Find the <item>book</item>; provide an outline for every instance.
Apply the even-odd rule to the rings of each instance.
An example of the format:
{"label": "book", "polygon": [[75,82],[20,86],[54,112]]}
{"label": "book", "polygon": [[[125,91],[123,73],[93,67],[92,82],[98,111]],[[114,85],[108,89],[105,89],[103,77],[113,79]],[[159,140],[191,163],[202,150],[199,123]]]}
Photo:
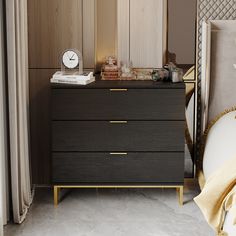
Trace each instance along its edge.
{"label": "book", "polygon": [[68,84],[83,85],[87,85],[93,82],[95,82],[95,77],[92,78],[88,80],[84,80],[72,79],[57,79],[53,78],[51,79],[51,83],[55,83]]}
{"label": "book", "polygon": [[52,83],[70,84],[81,85],[86,85],[91,83],[95,81],[95,77],[93,76],[93,72],[87,73],[82,74],[84,75],[80,75],[76,73],[72,74],[64,74],[60,71],[54,74],[50,81]]}
{"label": "book", "polygon": [[80,76],[79,72],[65,73],[61,71],[57,71],[53,76],[52,78],[55,79],[61,79],[63,80],[68,79],[72,80],[70,79],[86,80],[91,79],[93,76],[93,72],[85,73],[81,75]]}
{"label": "book", "polygon": [[95,82],[95,77],[90,78],[92,79],[85,79],[87,80],[81,79],[71,79],[55,78],[51,78],[51,83],[55,83],[68,84],[83,85],[87,85],[93,82]]}

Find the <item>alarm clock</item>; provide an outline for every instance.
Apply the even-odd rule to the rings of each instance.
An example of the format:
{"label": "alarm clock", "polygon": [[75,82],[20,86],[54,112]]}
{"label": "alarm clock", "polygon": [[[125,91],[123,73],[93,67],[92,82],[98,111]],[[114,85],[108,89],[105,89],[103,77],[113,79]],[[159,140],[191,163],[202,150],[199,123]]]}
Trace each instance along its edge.
{"label": "alarm clock", "polygon": [[80,52],[76,49],[68,49],[63,52],[61,60],[61,70],[66,74],[68,74],[78,72],[78,74],[82,75],[83,73],[83,62],[82,53]]}

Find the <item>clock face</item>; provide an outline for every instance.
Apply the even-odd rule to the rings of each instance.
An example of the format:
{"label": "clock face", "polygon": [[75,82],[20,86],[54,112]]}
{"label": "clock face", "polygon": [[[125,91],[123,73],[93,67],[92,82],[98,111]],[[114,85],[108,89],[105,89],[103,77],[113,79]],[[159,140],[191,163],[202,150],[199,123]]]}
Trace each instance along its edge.
{"label": "clock face", "polygon": [[62,61],[65,67],[66,67],[70,69],[72,69],[76,68],[79,64],[79,60],[80,60],[79,56],[75,51],[69,50],[67,51],[63,54]]}

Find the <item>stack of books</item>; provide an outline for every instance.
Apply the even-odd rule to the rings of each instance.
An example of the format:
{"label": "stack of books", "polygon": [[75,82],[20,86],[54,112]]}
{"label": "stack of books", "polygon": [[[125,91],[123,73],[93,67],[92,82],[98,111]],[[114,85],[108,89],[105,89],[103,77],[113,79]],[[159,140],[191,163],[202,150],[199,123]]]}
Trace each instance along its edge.
{"label": "stack of books", "polygon": [[93,76],[93,72],[85,73],[82,75],[81,76],[78,72],[70,73],[64,73],[61,71],[59,71],[55,73],[51,79],[51,83],[56,83],[69,84],[82,85],[86,85],[91,83],[95,81],[95,77]]}
{"label": "stack of books", "polygon": [[118,66],[116,65],[111,66],[109,65],[104,65],[102,71],[102,80],[117,80],[119,77],[119,73]]}
{"label": "stack of books", "polygon": [[120,75],[119,70],[117,63],[117,59],[113,57],[109,56],[105,63],[102,67],[102,80],[116,80],[118,79]]}

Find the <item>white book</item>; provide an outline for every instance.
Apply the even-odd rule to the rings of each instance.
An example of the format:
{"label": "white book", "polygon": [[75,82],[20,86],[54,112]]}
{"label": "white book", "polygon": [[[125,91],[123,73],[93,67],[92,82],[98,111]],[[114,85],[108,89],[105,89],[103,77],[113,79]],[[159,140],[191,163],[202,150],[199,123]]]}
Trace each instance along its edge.
{"label": "white book", "polygon": [[67,79],[72,81],[73,80],[77,81],[78,80],[89,80],[93,78],[93,72],[85,73],[81,75],[80,76],[79,72],[69,73],[64,73],[61,71],[56,72],[53,76],[53,79],[63,80],[67,80]]}
{"label": "white book", "polygon": [[95,82],[95,77],[93,77],[89,79],[84,80],[86,79],[75,79],[71,78],[73,79],[65,78],[67,79],[59,78],[51,78],[51,83],[69,84],[82,85],[87,85],[93,82]]}

